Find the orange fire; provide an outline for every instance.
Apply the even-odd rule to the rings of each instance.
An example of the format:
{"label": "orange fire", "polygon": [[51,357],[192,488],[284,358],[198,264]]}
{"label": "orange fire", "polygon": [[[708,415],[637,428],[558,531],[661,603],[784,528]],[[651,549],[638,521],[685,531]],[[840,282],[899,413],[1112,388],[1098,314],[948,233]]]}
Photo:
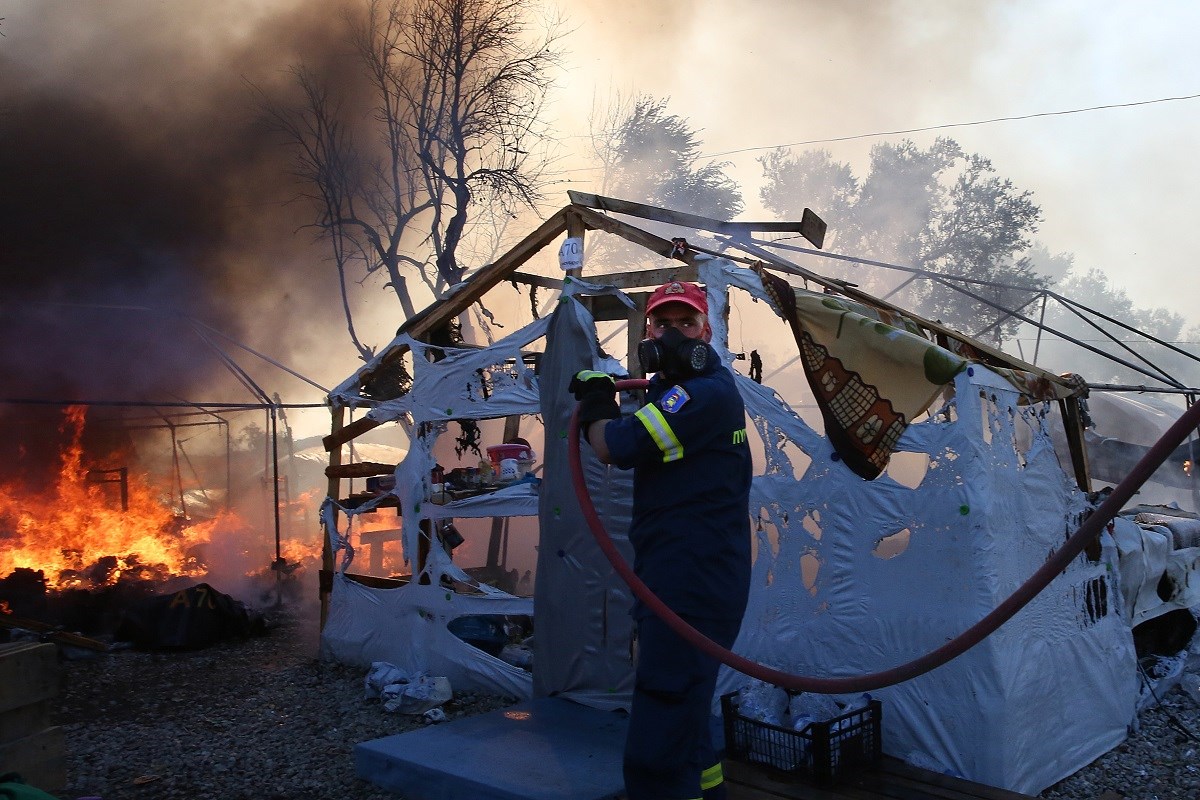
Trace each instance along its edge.
{"label": "orange fire", "polygon": [[217,519],[191,525],[168,507],[147,476],[127,475],[127,509],[122,508],[121,498],[113,485],[89,480],[81,443],[86,413],[85,407],[75,406],[67,408],[60,431],[70,440],[61,454],[56,483],[41,493],[0,486],[0,579],[19,567],[44,571],[48,584],[55,588],[111,583],[123,576],[136,577],[194,576],[205,572],[196,554],[196,547],[210,541],[214,527],[229,521]]}

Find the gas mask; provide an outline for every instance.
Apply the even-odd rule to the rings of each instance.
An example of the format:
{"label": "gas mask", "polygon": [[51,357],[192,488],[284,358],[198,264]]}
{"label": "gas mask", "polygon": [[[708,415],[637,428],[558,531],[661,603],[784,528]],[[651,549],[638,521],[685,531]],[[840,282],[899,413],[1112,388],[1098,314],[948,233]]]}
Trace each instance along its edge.
{"label": "gas mask", "polygon": [[674,328],[670,328],[658,339],[651,338],[642,340],[638,346],[638,358],[646,374],[663,373],[672,377],[685,378],[702,373],[715,354],[703,340],[689,338]]}

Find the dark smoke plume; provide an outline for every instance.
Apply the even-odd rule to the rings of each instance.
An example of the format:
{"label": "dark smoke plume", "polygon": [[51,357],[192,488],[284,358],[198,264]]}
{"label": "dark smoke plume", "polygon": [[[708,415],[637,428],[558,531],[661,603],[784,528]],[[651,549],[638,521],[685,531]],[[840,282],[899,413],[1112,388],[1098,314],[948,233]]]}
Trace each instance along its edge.
{"label": "dark smoke plume", "polygon": [[290,153],[261,120],[255,86],[270,103],[291,104],[294,86],[286,69],[302,60],[320,65],[334,62],[344,46],[344,26],[336,5],[315,0],[285,4],[108,2],[96,5],[44,0],[22,14],[9,14],[0,48],[0,260],[3,368],[9,395],[51,391],[110,395],[120,387],[145,395],[158,391],[185,395],[211,378],[196,374],[198,356],[169,315],[79,308],[76,304],[147,307],[194,316],[236,338],[252,340],[279,356],[286,353],[288,319],[310,319],[332,283],[311,236],[300,230],[308,212],[290,200],[299,192],[290,172]]}
{"label": "dark smoke plume", "polygon": [[[38,0],[7,9],[0,47],[0,370],[3,399],[156,401],[160,400],[253,401],[186,322],[193,317],[307,374],[313,364],[291,365],[293,354],[313,352],[313,341],[343,339],[331,269],[303,226],[310,212],[294,200],[299,190],[291,174],[291,154],[262,120],[260,103],[296,104],[289,67],[303,61],[333,80],[346,71],[345,28],[340,7],[325,0],[180,2]],[[56,427],[30,406],[2,405],[0,420],[38,420],[31,428]],[[354,367],[352,355],[314,379],[328,384]],[[262,378],[267,392],[307,388],[309,402],[317,392],[294,382],[281,389],[278,373]],[[0,458],[18,457],[28,444],[9,442]]]}

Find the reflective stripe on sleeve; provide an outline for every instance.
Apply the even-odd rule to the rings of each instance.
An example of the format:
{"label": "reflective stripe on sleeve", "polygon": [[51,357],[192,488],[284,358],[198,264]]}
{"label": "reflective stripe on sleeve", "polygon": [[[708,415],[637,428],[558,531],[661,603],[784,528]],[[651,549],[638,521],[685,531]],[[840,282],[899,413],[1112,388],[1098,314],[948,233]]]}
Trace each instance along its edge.
{"label": "reflective stripe on sleeve", "polygon": [[683,458],[684,449],[660,410],[652,404],[648,404],[639,410],[635,415],[641,422],[663,454],[662,461],[666,463]]}
{"label": "reflective stripe on sleeve", "polygon": [[707,769],[701,773],[701,787],[702,791],[706,791],[715,787],[723,782],[723,770],[722,765],[720,762]]}

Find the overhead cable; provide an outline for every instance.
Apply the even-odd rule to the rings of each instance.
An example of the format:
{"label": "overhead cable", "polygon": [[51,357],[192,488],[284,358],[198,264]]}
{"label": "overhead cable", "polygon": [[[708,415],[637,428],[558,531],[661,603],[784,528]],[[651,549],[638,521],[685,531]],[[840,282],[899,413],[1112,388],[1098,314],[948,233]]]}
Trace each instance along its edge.
{"label": "overhead cable", "polygon": [[1067,110],[1044,112],[1023,115],[999,117],[968,122],[950,123],[916,128],[868,133],[821,139],[801,141],[784,144],[757,146],[703,154],[703,158],[714,158],[746,152],[838,142],[884,136],[890,136],[952,128],[974,126],[1010,121],[1016,121],[1044,117],[1068,115],[1108,109],[1132,107],[1178,101],[1191,100],[1200,98],[1200,94],[1193,94],[1122,103],[1108,104]]}

